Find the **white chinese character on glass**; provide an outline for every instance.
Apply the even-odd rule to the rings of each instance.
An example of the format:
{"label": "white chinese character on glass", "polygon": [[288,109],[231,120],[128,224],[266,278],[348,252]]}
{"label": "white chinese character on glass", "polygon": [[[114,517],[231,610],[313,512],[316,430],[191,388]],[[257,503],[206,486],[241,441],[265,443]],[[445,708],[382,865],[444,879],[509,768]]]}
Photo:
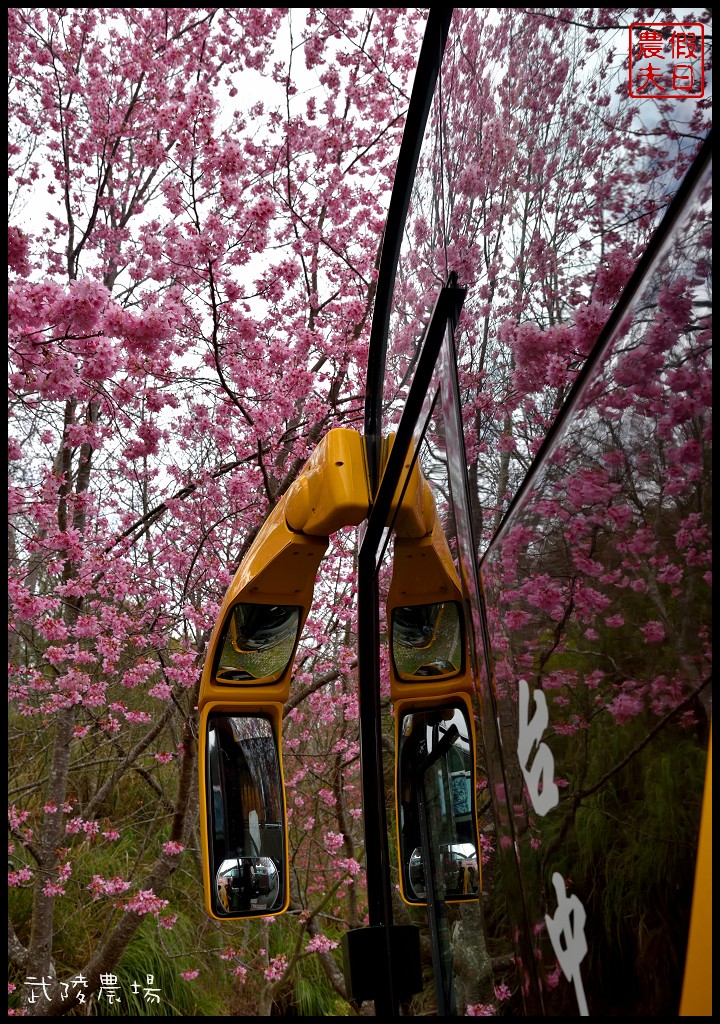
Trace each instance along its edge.
{"label": "white chinese character on glass", "polygon": [[580,1016],[589,1016],[587,1004],[579,968],[588,948],[584,932],[586,913],[584,906],[577,896],[567,896],[565,882],[560,873],[554,872],[552,878],[558,901],[558,905],[554,918],[546,914],[545,921],[554,951],[566,979],[573,982],[577,999]]}
{"label": "white chinese character on glass", "polygon": [[[530,691],[526,679],[519,679],[519,712],[518,757],[533,808],[540,816],[544,816],[559,803],[559,790],[554,780],[554,760],[550,748],[541,739],[548,724],[549,718],[546,698],[542,690],[538,689],[532,692],[536,710],[530,720],[529,716],[530,704]],[[534,745],[537,749],[533,762],[529,763]]]}

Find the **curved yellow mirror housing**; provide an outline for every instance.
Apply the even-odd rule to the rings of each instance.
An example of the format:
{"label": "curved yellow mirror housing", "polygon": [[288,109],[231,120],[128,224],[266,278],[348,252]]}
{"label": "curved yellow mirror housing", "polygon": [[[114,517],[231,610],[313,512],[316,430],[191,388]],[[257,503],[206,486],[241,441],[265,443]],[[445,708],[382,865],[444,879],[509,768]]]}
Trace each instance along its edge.
{"label": "curved yellow mirror housing", "polygon": [[200,713],[199,759],[204,890],[207,910],[217,920],[275,915],[286,909],[289,901],[287,831],[281,748],[282,709],[289,696],[294,659],[303,626],[311,606],[317,569],[328,546],[330,534],[345,526],[358,524],[367,518],[370,502],[364,440],[355,430],[338,429],[326,434],[294,483],[271,512],[240,565],[226,593],[209,644],[202,675],[198,705]]}

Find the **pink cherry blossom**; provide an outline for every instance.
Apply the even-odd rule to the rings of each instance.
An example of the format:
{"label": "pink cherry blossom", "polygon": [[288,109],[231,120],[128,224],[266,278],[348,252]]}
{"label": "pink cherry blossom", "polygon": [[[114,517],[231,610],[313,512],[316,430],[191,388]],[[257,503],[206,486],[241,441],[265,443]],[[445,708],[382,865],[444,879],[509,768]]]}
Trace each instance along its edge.
{"label": "pink cherry blossom", "polygon": [[330,950],[338,947],[338,942],[330,939],[323,935],[318,934],[309,941],[305,947],[306,952],[329,952]]}
{"label": "pink cherry blossom", "polygon": [[128,912],[134,912],[140,915],[151,913],[157,916],[161,910],[168,906],[168,900],[159,898],[150,890],[144,890],[137,893],[129,899],[124,908]]}
{"label": "pink cherry blossom", "polygon": [[646,643],[656,643],[665,639],[665,630],[663,624],[657,621],[651,621],[640,627],[644,635]]}
{"label": "pink cherry blossom", "polygon": [[629,693],[623,693],[614,698],[608,706],[608,709],[618,724],[622,725],[629,720],[635,717],[643,708],[643,701],[639,696]]}
{"label": "pink cherry blossom", "polygon": [[271,960],[269,964],[263,971],[264,977],[270,981],[279,980],[284,974],[287,968],[287,957],[283,954],[281,954]]}
{"label": "pink cherry blossom", "polygon": [[23,867],[17,871],[12,871],[8,872],[8,886],[15,887],[31,880],[33,876],[33,871],[27,867]]}
{"label": "pink cherry blossom", "polygon": [[334,855],[342,848],[344,841],[344,837],[340,834],[329,831],[325,833],[324,842],[327,849],[330,853]]}
{"label": "pink cherry blossom", "polygon": [[97,899],[102,895],[117,895],[127,891],[130,887],[131,883],[124,880],[117,876],[111,879],[104,879],[99,875],[94,875],[88,889],[93,895],[93,899]]}
{"label": "pink cherry blossom", "polygon": [[624,618],[622,614],[618,613],[611,616],[607,616],[605,619],[605,623],[608,627],[613,628],[618,628],[624,625]]}

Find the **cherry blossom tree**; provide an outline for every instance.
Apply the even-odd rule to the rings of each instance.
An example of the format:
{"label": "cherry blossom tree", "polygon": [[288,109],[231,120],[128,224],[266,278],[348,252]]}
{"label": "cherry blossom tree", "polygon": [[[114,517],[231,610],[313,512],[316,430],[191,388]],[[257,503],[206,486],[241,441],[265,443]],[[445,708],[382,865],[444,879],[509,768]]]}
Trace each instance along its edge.
{"label": "cherry blossom tree", "polygon": [[[301,21],[288,9],[72,9],[10,9],[9,474],[11,983],[26,1015],[59,1015],[100,997],[145,925],[186,988],[206,976],[232,983],[237,1012],[265,1015],[296,1004],[295,980],[316,966],[332,999],[347,996],[335,949],[341,931],[365,922],[354,634],[354,534],[339,533],[322,568],[315,607],[303,635],[284,723],[285,768],[291,836],[291,911],[276,922],[216,928],[199,909],[195,709],[204,651],[225,589],[263,521],[328,428],[361,427],[368,342],[385,217],[425,13],[416,9],[309,9]],[[469,292],[456,337],[476,535],[485,548],[709,127],[709,104],[627,98],[626,14],[616,9],[469,9],[456,9],[407,224],[394,299],[385,399],[390,426],[409,384],[419,339],[439,285],[452,270]],[[508,728],[518,730],[510,680],[531,667],[559,709],[568,691],[580,710],[567,726],[566,764],[572,765],[586,725],[606,717],[652,731],[652,720],[700,697],[709,639],[682,631],[683,613],[704,607],[708,551],[707,327],[695,301],[707,286],[701,249],[676,254],[672,287],[658,286],[617,361],[610,389],[594,395],[605,433],[557,458],[550,496],[503,539],[484,568],[496,610],[490,624],[496,679]],[[648,672],[628,688],[617,673],[595,678],[582,653],[589,642],[611,658],[618,629]],[[523,841],[551,849],[555,837],[527,813]],[[663,672],[649,672],[656,644],[675,652]],[[468,1015],[490,1015],[484,994],[468,991]],[[637,628],[622,616],[617,590],[632,596]],[[672,20],[672,11],[641,9],[632,18]],[[504,979],[494,989],[499,1002],[511,997]],[[558,523],[574,524],[570,548]]]}
{"label": "cherry blossom tree", "polygon": [[[195,706],[204,649],[224,590],[264,517],[293,480],[317,440],[334,424],[358,426],[379,246],[422,20],[415,10],[313,9],[300,26],[287,9],[78,9],[10,9],[10,461],[11,735],[18,758],[11,781],[11,885],[18,895],[10,928],[13,974],[26,1014],[61,1014],[97,992],[144,921],[154,917],[161,934],[176,923],[168,893],[179,865],[198,853]],[[346,887],[358,873],[357,829],[349,827],[359,798],[346,776],[356,758],[357,711],[352,680],[352,586],[339,546],[330,589],[336,591],[333,620],[319,614],[308,626],[288,719],[302,719],[319,699],[337,750],[324,768],[329,819],[314,823],[297,796],[298,829],[325,852],[302,854],[294,895],[310,953],[323,958],[334,944],[322,937],[317,915],[330,887],[325,871]],[[68,905],[102,908],[104,921],[85,950],[68,961],[61,925]],[[248,969],[272,992],[286,975],[267,945],[262,957],[240,949],[229,961],[240,980]],[[290,762],[290,792],[301,785]],[[247,102],[250,81],[262,98]],[[62,984],[68,974],[86,983]]]}
{"label": "cherry blossom tree", "polygon": [[[388,424],[400,417],[422,331],[439,288],[452,271],[469,291],[455,336],[474,528],[482,557],[673,197],[710,129],[709,97],[694,102],[628,96],[628,24],[633,21],[672,22],[680,19],[667,10],[456,9],[420,159],[395,288],[384,404]],[[618,344],[614,379],[597,383],[585,408],[590,437],[581,422],[552,458],[513,522],[481,562],[490,633],[487,654],[492,673],[478,706],[478,732],[496,694],[509,795],[507,812],[523,840],[523,865],[539,865],[532,885],[534,926],[546,933],[537,893],[552,888],[542,872],[560,846],[566,863],[587,820],[579,793],[595,794],[588,777],[614,779],[652,740],[686,752],[684,729],[704,744],[708,695],[709,421],[707,196],[668,264],[659,272],[630,338]],[[518,680],[522,677],[547,698],[563,760],[556,778],[579,800],[549,827],[533,810],[518,759],[506,752],[519,750]],[[426,436],[426,465],[445,458],[444,428],[436,416]],[[698,810],[696,790],[678,833],[692,836]],[[682,769],[697,782],[704,755],[692,750]],[[682,12],[681,20],[707,24],[706,12]],[[499,819],[486,818],[488,834],[498,836]],[[547,992],[559,979],[548,970]],[[689,870],[674,864],[667,877]],[[638,876],[625,872],[628,891]],[[481,750],[481,771],[491,771]],[[682,544],[693,550],[688,566]]]}

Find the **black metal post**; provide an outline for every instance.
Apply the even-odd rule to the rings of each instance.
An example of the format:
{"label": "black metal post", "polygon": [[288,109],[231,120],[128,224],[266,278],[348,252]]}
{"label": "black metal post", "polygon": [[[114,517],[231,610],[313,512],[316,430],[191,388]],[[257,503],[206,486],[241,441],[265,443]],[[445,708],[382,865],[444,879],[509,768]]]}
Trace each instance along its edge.
{"label": "black metal post", "polygon": [[387,952],[386,962],[378,965],[378,995],[375,1001],[377,1015],[397,1015],[398,1005],[392,973],[391,929],[393,921],[391,896],[390,863],[382,756],[382,720],[380,698],[380,608],[378,582],[381,544],[390,516],[393,498],[404,470],[405,460],[439,354],[447,323],[459,315],[466,291],[455,286],[441,289],[424,337],[416,371],[392,449],[370,513],[360,546],[358,562],[358,660],[361,763],[369,919],[370,926],[383,925]]}

